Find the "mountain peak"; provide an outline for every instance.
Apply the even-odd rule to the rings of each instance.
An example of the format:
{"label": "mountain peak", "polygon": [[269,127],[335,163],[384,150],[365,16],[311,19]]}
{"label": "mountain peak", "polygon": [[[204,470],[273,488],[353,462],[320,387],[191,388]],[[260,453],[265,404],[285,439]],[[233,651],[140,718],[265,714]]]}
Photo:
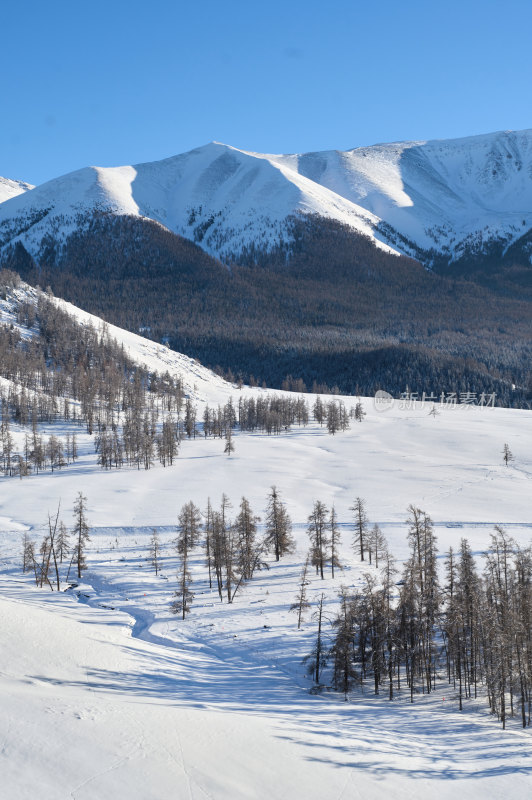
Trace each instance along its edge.
{"label": "mountain peak", "polygon": [[195,242],[211,255],[229,262],[246,252],[272,249],[290,237],[289,217],[312,214],[342,222],[358,233],[371,237],[377,246],[416,257],[429,263],[435,254],[448,262],[462,257],[466,251],[494,242],[505,248],[523,237],[532,227],[532,130],[499,132],[447,140],[409,141],[321,152],[277,155],[252,152],[216,141],[164,160],[111,168],[96,167],[82,169],[43,184],[28,193],[29,185],[4,179],[0,184],[0,228],[4,242],[21,241],[37,261],[44,236],[67,237],[83,218],[100,211],[148,218]]}

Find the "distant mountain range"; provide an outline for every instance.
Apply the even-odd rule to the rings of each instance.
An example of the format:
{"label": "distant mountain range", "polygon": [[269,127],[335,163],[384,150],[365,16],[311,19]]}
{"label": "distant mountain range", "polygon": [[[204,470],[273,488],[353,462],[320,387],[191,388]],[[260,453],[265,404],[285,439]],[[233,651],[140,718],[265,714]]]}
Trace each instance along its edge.
{"label": "distant mountain range", "polygon": [[448,141],[412,142],[300,155],[263,155],[213,143],[163,161],[115,168],[87,167],[33,188],[13,180],[0,180],[0,239],[0,265],[16,271],[32,285],[49,286],[56,295],[123,328],[166,343],[224,374],[277,387],[323,391],[336,386],[344,392],[371,394],[375,391],[495,392],[502,405],[530,405],[532,397],[532,131],[498,133]]}
{"label": "distant mountain range", "polygon": [[52,239],[60,249],[72,233],[84,229],[95,212],[139,217],[160,223],[173,233],[191,240],[211,255],[223,261],[246,261],[291,241],[291,220],[294,215],[315,215],[343,223],[357,233],[370,237],[378,248],[416,258],[426,266],[438,267],[485,257],[503,259],[509,251],[522,262],[530,263],[532,219],[532,130],[502,132],[459,139],[382,144],[350,150],[287,155],[265,155],[215,143],[157,162],[111,168],[89,167],[62,176],[34,188],[20,182],[0,179],[0,245],[4,250],[19,241],[37,262]]}

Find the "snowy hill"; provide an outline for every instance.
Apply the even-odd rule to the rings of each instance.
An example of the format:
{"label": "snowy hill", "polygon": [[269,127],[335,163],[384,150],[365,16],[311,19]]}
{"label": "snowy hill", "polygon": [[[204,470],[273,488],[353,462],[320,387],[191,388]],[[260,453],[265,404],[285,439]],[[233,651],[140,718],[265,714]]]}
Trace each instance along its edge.
{"label": "snowy hill", "polygon": [[[234,386],[202,365],[196,360],[184,354],[176,352],[163,345],[105,322],[101,319],[73,305],[58,298],[50,298],[55,305],[77,321],[81,327],[91,326],[96,330],[105,330],[111,338],[124,348],[126,354],[135,363],[159,374],[169,373],[181,380],[185,390],[190,397],[201,403],[224,403],[235,391]],[[36,307],[39,292],[23,282],[4,299],[0,299],[0,324],[15,328],[26,341],[34,337],[35,331],[20,324],[17,320],[16,307],[25,302]],[[257,388],[258,394],[263,391]]]}
{"label": "snowy hill", "polygon": [[[459,139],[395,143],[359,148],[344,152],[335,151],[276,157],[277,163],[282,163],[373,213],[384,223],[419,248],[427,250],[434,249],[456,258],[475,235],[486,241],[502,238],[509,242],[525,234],[532,226],[532,130],[517,132],[503,132]],[[397,238],[397,246],[408,253],[409,245]],[[390,242],[394,240],[393,232],[389,231]]]}
{"label": "snowy hill", "polygon": [[173,232],[195,241],[212,255],[227,258],[253,243],[257,247],[271,248],[286,234],[287,217],[297,212],[314,214],[342,221],[360,233],[371,236],[379,221],[375,216],[326,188],[267,157],[214,143],[185,154],[158,162],[115,168],[89,167],[40,185],[26,198],[16,198],[0,206],[0,235],[5,244],[20,241],[33,256],[38,258],[43,238],[48,234],[61,241],[86,222],[91,213],[98,212],[145,217],[157,221]]}
{"label": "snowy hill", "polygon": [[[133,361],[151,371],[161,374],[168,372],[173,376],[180,378],[189,396],[200,403],[225,403],[235,391],[234,386],[189,356],[172,350],[166,346],[152,341],[136,334],[107,323],[103,323],[101,319],[80,309],[68,302],[55,298],[54,302],[62,309],[72,316],[83,326],[91,325],[97,329],[104,325],[110,336],[122,346]],[[32,290],[23,283],[23,293],[32,296]],[[258,388],[255,392],[262,393]]]}
{"label": "snowy hill", "polygon": [[13,180],[0,176],[0,203],[1,203],[11,198],[19,195],[35,187],[22,181]]}
{"label": "snowy hill", "polygon": [[436,256],[452,261],[493,246],[503,250],[532,229],[532,131],[502,132],[453,140],[383,144],[350,150],[292,155],[259,154],[213,143],[162,161],[114,168],[88,167],[53,180],[6,202],[0,208],[0,234],[4,245],[20,240],[36,259],[47,233],[60,242],[85,223],[94,211],[145,217],[161,223],[171,231],[198,242],[208,253],[227,260],[251,247],[268,250],[289,236],[286,219],[295,214],[315,214],[347,224],[356,232],[369,236],[382,248],[393,249],[429,262]]}

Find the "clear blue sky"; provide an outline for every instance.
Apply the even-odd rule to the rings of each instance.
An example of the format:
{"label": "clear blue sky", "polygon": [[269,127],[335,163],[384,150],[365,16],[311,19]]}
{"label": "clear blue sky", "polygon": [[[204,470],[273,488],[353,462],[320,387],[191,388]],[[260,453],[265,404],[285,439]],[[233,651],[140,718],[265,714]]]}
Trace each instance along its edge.
{"label": "clear blue sky", "polygon": [[117,165],[164,158],[216,139],[245,149],[267,152],[291,152],[350,147],[403,139],[446,138],[500,130],[532,127],[532,0],[383,0],[379,2],[294,0],[211,1],[153,0],[30,1],[7,0],[2,4],[0,58],[0,175],[38,183],[85,165]]}

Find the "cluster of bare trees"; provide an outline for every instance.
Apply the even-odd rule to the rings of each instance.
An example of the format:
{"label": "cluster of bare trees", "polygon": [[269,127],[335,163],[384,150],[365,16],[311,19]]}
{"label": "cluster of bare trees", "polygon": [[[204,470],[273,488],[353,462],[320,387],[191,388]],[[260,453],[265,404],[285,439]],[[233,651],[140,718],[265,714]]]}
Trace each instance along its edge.
{"label": "cluster of bare trees", "polygon": [[[31,337],[23,338],[16,328],[8,325],[0,326],[0,376],[10,380],[9,389],[1,391],[2,425],[0,439],[3,474],[24,476],[46,468],[61,468],[77,458],[75,433],[60,437],[53,434],[46,442],[38,433],[38,424],[59,422],[84,425],[89,434],[95,434],[95,447],[100,465],[107,469],[128,464],[150,468],[156,455],[164,466],[171,463],[177,454],[180,416],[184,398],[184,390],[180,379],[169,375],[153,373],[131,361],[121,346],[111,338],[106,325],[98,330],[91,325],[83,326],[53,303],[46,295],[39,294],[36,306],[25,300],[19,302],[17,312],[18,322],[33,328]],[[31,435],[26,435],[23,451],[17,452],[9,428],[10,421],[31,429]]]}
{"label": "cluster of bare trees", "polygon": [[[437,544],[432,521],[426,513],[410,505],[408,523],[410,553],[399,582],[396,564],[382,537],[379,555],[380,569],[365,574],[362,587],[351,593],[342,588],[340,612],[333,621],[334,634],[331,646],[327,646],[322,624],[322,600],[316,613],[319,620],[317,640],[310,658],[312,673],[317,684],[326,662],[331,663],[334,688],[347,694],[350,687],[371,680],[376,695],[385,690],[390,700],[399,691],[406,688],[412,702],[417,693],[430,693],[445,680],[457,692],[460,711],[465,698],[477,697],[481,688],[486,692],[491,710],[505,726],[508,715],[520,714],[523,726],[530,725],[532,701],[532,552],[530,547],[522,548],[500,527],[496,527],[484,559],[484,571],[480,572],[467,540],[463,539],[458,555],[450,549],[446,559],[446,575],[442,583],[437,566]],[[306,604],[306,593],[300,590],[299,596]]]}
{"label": "cluster of bare trees", "polygon": [[[95,440],[95,446],[100,466],[106,469],[119,468],[124,465],[147,469],[152,466],[156,457],[163,466],[171,465],[177,456],[181,440],[185,437],[194,439],[202,433],[204,438],[225,438],[224,452],[230,455],[234,452],[233,431],[258,431],[273,435],[278,435],[289,430],[293,425],[305,426],[309,423],[310,413],[308,404],[303,397],[292,398],[274,395],[268,395],[261,398],[246,398],[240,397],[236,405],[231,396],[226,404],[212,408],[206,405],[202,418],[202,423],[198,422],[198,407],[188,398],[184,399],[183,410],[177,406],[175,418],[168,416],[161,421],[157,408],[153,403],[146,410],[136,404],[123,410],[121,429],[116,425],[99,427]],[[314,419],[321,425],[326,425],[329,433],[334,434],[338,431],[349,429],[349,419],[363,420],[365,413],[360,401],[348,412],[343,402],[337,399],[324,402],[318,397],[313,408]]]}
{"label": "cluster of bare trees", "polygon": [[308,425],[310,415],[307,401],[301,396],[296,397],[273,395],[269,395],[262,397],[240,399],[238,405],[238,424],[241,431],[254,431],[258,430],[270,434],[277,434],[295,425],[304,426]]}
{"label": "cluster of bare trees", "polygon": [[48,585],[50,589],[59,591],[62,580],[68,582],[74,570],[79,580],[82,576],[82,572],[86,567],[85,557],[87,544],[90,540],[89,534],[90,530],[87,518],[87,498],[79,491],[74,504],[73,513],[74,521],[70,531],[60,517],[60,503],[55,516],[48,515],[45,533],[39,548],[26,531],[23,536],[22,549],[23,572],[33,572],[36,585],[42,587]]}
{"label": "cluster of bare trees", "polygon": [[[228,497],[224,494],[218,509],[213,508],[209,499],[204,514],[191,502],[184,504],[178,516],[178,534],[175,542],[179,561],[178,576],[178,586],[171,610],[185,619],[186,613],[190,610],[193,597],[192,580],[189,567],[191,551],[198,546],[202,533],[205,559],[208,570],[209,589],[216,588],[221,602],[232,603],[237,592],[244,583],[252,579],[256,571],[268,567],[264,557],[271,552],[278,561],[283,555],[293,551],[294,543],[291,531],[291,521],[277,489],[273,486],[268,496],[263,537],[259,540],[256,535],[260,517],[255,514],[246,498],[242,497],[236,516],[231,520],[232,505]],[[153,564],[157,564],[155,541],[152,537],[150,556]]]}
{"label": "cluster of bare trees", "polygon": [[[235,449],[231,439],[233,430],[264,432],[275,436],[295,426],[307,425],[311,414],[307,401],[301,396],[268,395],[248,398],[240,396],[236,405],[231,397],[224,406],[206,407],[199,422],[197,406],[185,394],[181,379],[170,375],[153,373],[131,361],[122,347],[110,337],[107,325],[97,329],[90,324],[82,326],[41,292],[35,303],[12,296],[18,322],[32,330],[32,337],[24,337],[14,325],[0,326],[0,376],[9,379],[9,388],[1,390],[2,428],[0,432],[1,464],[5,475],[23,477],[47,468],[60,469],[77,459],[76,434],[69,433],[64,438],[53,433],[47,441],[38,435],[38,424],[63,423],[84,425],[88,433],[95,436],[94,443],[99,465],[105,470],[125,466],[149,469],[157,459],[163,466],[171,465],[176,457],[182,437],[195,438],[198,434],[229,439],[225,452],[230,455]],[[343,402],[333,398],[325,402],[318,396],[312,410],[315,420],[332,434],[348,428],[350,418],[363,420],[364,412],[360,401],[348,412]],[[22,448],[17,449],[9,428],[10,422],[30,428]]]}
{"label": "cluster of bare trees", "polygon": [[[369,526],[363,500],[357,497],[353,505],[354,552],[358,560],[371,562],[373,568],[362,576],[362,583],[354,591],[341,587],[339,612],[332,621],[332,637],[327,634],[323,591],[314,614],[318,630],[312,651],[305,659],[317,685],[328,663],[334,688],[346,695],[352,687],[371,682],[375,695],[385,692],[391,701],[398,693],[407,691],[412,703],[418,693],[429,694],[444,683],[452,685],[461,711],[465,700],[486,694],[491,710],[506,727],[507,718],[519,714],[523,727],[531,725],[532,707],[532,547],[520,548],[501,526],[496,526],[481,571],[468,542],[462,539],[458,554],[451,547],[446,555],[444,576],[438,568],[438,551],[433,522],[427,513],[413,505],[408,507],[408,539],[410,552],[401,574],[378,525]],[[207,566],[209,587],[217,592],[221,602],[232,603],[239,589],[261,569],[268,569],[267,555],[278,560],[295,550],[291,519],[275,485],[268,494],[262,535],[258,537],[260,518],[253,511],[248,500],[243,496],[234,516],[229,498],[224,494],[217,509],[208,501],[204,513],[190,501],[179,512],[175,547],[178,558],[177,584],[170,610],[185,619],[194,599],[191,559],[199,554]],[[75,570],[78,580],[82,575],[90,529],[87,520],[87,499],[79,491],[73,509],[74,522],[69,530],[60,517],[60,508],[47,521],[45,534],[38,548],[27,532],[23,538],[23,571],[33,573],[36,585],[59,589]],[[311,607],[308,597],[309,570],[312,565],[321,579],[329,567],[333,578],[339,563],[340,532],[335,510],[316,500],[307,521],[310,547],[290,610],[296,612],[298,628]],[[155,529],[149,543],[149,559],[157,575],[161,568],[161,545]]]}
{"label": "cluster of bare trees", "polygon": [[532,548],[520,548],[501,526],[496,526],[485,556],[485,567],[482,576],[478,573],[473,555],[466,540],[462,540],[460,551],[457,555],[450,551],[446,559],[447,575],[443,629],[448,676],[458,690],[460,709],[464,697],[477,696],[478,684],[484,684],[492,713],[496,714],[505,728],[508,715],[513,717],[518,708],[523,727],[530,725],[532,698]]}
{"label": "cluster of bare trees", "polygon": [[16,475],[22,478],[32,473],[36,473],[48,469],[54,471],[75,462],[78,457],[77,435],[68,433],[64,437],[59,437],[54,434],[46,437],[38,433],[37,425],[32,420],[31,433],[24,434],[24,442],[21,452],[16,451],[13,437],[11,433],[10,422],[7,405],[0,396],[0,403],[2,408],[0,426],[0,450],[1,468],[5,476],[12,476]]}
{"label": "cluster of bare trees", "polygon": [[134,410],[125,409],[122,428],[103,429],[95,438],[95,448],[98,455],[98,463],[103,469],[121,468],[124,464],[148,470],[153,464],[156,456],[162,467],[171,466],[178,454],[181,433],[179,421],[168,417],[159,424],[157,414],[153,409],[144,413],[136,414]]}
{"label": "cluster of bare trees", "polygon": [[[236,406],[232,398],[223,406],[218,406],[215,410],[206,405],[203,415],[203,433],[205,437],[212,436],[221,438],[227,435],[229,429],[238,427],[239,431],[264,432],[270,435],[278,435],[294,426],[307,426],[311,416],[321,425],[326,425],[329,433],[333,434],[340,430],[348,430],[350,418],[361,422],[365,415],[361,401],[348,411],[342,400],[331,399],[326,402],[318,396],[311,410],[305,398],[301,396],[294,397],[271,394],[260,397],[240,397]],[[195,435],[192,427],[185,426],[187,430],[187,435]]]}
{"label": "cluster of bare trees", "polygon": [[[316,574],[324,579],[326,566],[330,566],[332,579],[335,577],[335,568],[341,567],[339,559],[339,550],[341,535],[336,512],[334,506],[329,510],[322,501],[315,501],[311,515],[308,518],[308,533],[310,541],[310,547],[308,561],[316,570]],[[370,566],[373,562],[377,568],[380,562],[387,552],[387,546],[386,541],[379,526],[375,524],[371,527],[368,520],[364,500],[357,497],[350,509],[353,513],[353,525],[354,533],[352,545],[355,553],[363,562],[368,556]]]}
{"label": "cluster of bare trees", "polygon": [[326,424],[328,432],[333,435],[340,430],[344,431],[350,428],[349,420],[352,419],[361,422],[365,416],[365,412],[362,404],[360,400],[348,412],[344,402],[337,399],[334,399],[324,402],[319,395],[315,401],[313,407],[313,414],[316,421],[321,425]]}

